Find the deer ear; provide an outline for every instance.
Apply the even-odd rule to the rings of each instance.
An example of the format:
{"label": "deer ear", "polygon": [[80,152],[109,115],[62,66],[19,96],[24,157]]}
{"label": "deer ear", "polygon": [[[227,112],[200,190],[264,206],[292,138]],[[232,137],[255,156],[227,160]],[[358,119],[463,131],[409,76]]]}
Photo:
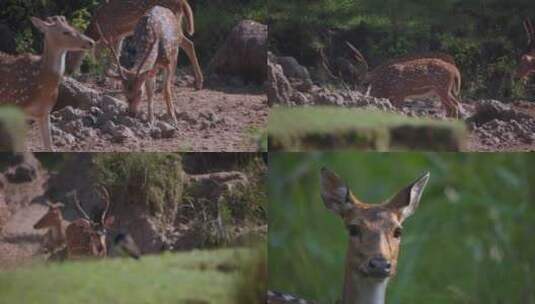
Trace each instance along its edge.
{"label": "deer ear", "polygon": [[401,222],[414,213],[419,204],[420,199],[422,195],[424,189],[428,181],[430,176],[429,171],[415,181],[399,192],[385,205],[396,213],[397,213],[400,221]]}
{"label": "deer ear", "polygon": [[31,21],[34,26],[42,32],[46,32],[48,27],[52,25],[52,24],[42,20],[36,17],[31,17]]}
{"label": "deer ear", "polygon": [[326,168],[321,168],[321,175],[320,186],[321,196],[326,207],[333,212],[337,214],[342,215],[354,207],[350,199],[350,192],[347,186],[338,175]]}

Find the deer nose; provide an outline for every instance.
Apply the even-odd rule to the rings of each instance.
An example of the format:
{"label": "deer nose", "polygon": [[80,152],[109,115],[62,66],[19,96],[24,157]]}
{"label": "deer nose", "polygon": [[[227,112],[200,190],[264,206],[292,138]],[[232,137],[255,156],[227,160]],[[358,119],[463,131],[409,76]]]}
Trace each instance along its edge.
{"label": "deer nose", "polygon": [[374,257],[370,259],[368,264],[368,268],[371,274],[377,275],[381,275],[386,276],[390,275],[391,269],[391,263],[388,261],[383,257]]}

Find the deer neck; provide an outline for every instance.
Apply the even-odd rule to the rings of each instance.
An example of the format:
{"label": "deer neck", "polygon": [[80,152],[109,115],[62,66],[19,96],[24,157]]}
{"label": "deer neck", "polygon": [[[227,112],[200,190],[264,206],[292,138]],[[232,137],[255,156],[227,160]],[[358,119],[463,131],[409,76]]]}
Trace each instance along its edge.
{"label": "deer neck", "polygon": [[42,67],[40,77],[43,80],[48,80],[51,82],[59,83],[65,71],[65,61],[66,51],[63,49],[59,49],[51,47],[52,43],[45,39],[44,50],[42,58]]}
{"label": "deer neck", "polygon": [[359,266],[353,263],[350,258],[351,254],[348,249],[348,254],[346,260],[345,274],[342,304],[384,304],[388,279],[380,280],[363,277],[357,270]]}

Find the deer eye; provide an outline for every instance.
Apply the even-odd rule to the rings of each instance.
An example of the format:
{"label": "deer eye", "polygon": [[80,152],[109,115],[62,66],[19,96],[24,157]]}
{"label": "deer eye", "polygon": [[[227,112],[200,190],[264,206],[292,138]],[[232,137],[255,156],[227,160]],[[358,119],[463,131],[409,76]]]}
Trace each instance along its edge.
{"label": "deer eye", "polygon": [[347,228],[351,237],[355,237],[360,236],[360,227],[357,225],[348,225]]}
{"label": "deer eye", "polygon": [[398,227],[398,228],[395,229],[393,233],[393,236],[396,238],[400,238],[402,234],[402,229]]}

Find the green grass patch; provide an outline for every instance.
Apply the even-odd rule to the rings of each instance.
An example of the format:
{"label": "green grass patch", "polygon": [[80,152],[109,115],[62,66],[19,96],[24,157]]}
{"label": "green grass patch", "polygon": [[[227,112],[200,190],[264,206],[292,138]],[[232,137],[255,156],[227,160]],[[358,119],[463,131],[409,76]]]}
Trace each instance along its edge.
{"label": "green grass patch", "polygon": [[368,150],[395,150],[418,149],[455,151],[463,149],[466,131],[464,124],[459,122],[406,117],[402,115],[361,109],[349,109],[334,107],[309,107],[305,108],[276,108],[272,110],[269,127],[269,149],[297,151],[311,149],[341,149],[358,148]]}
{"label": "green grass patch", "polygon": [[16,108],[7,106],[0,106],[0,151],[24,151],[24,143],[26,136],[26,124],[24,114],[23,112]]}
{"label": "green grass patch", "polygon": [[196,251],[185,253],[144,256],[138,261],[130,259],[106,259],[98,261],[74,262],[36,266],[11,272],[0,273],[0,303],[52,303],[56,304],[69,303],[78,303],[82,304],[97,303],[131,304],[140,303],[211,303],[230,304],[241,303],[237,299],[245,295],[239,288],[253,288],[252,283],[245,286],[243,282],[250,273],[249,269],[256,265],[256,251],[251,249],[227,249],[211,251]]}

